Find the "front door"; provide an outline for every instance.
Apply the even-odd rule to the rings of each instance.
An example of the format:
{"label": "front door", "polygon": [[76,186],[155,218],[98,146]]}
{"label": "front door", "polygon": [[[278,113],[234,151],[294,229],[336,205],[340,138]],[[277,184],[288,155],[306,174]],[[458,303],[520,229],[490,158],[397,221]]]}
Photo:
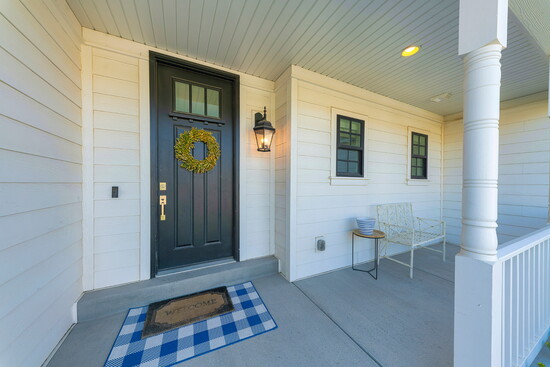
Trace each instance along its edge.
{"label": "front door", "polygon": [[[235,209],[234,154],[235,150],[234,85],[235,81],[195,68],[191,65],[163,61],[158,56],[151,71],[155,74],[152,87],[152,148],[153,196],[153,252],[153,274],[196,264],[235,257]],[[221,153],[214,167],[205,173],[196,173],[180,166],[181,162],[175,158],[174,147],[176,141],[182,133],[188,132],[193,128],[210,132],[219,144]],[[197,160],[203,160],[209,152],[203,142],[195,142],[191,155]]]}

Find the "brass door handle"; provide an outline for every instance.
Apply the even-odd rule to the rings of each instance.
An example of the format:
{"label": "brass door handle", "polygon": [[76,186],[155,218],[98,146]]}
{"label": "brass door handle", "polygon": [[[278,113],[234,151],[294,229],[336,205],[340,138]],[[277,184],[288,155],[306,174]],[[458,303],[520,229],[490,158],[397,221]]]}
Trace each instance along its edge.
{"label": "brass door handle", "polygon": [[165,206],[167,201],[167,196],[165,195],[160,195],[159,199],[159,203],[161,207],[161,211],[160,220],[162,221],[166,220],[165,210]]}

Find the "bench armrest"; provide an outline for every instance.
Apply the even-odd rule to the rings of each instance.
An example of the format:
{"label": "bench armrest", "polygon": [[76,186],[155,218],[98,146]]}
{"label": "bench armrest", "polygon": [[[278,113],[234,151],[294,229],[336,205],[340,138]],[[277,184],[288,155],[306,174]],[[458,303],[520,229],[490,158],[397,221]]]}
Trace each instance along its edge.
{"label": "bench armrest", "polygon": [[417,219],[419,226],[419,230],[422,231],[436,230],[443,235],[445,235],[446,226],[446,222],[442,221],[436,219],[428,218],[414,217]]}
{"label": "bench armrest", "polygon": [[403,226],[396,224],[393,223],[379,222],[379,226],[381,231],[385,232],[386,236],[388,239],[394,236],[401,236],[405,235],[410,234],[414,235],[415,229],[416,228],[411,227]]}

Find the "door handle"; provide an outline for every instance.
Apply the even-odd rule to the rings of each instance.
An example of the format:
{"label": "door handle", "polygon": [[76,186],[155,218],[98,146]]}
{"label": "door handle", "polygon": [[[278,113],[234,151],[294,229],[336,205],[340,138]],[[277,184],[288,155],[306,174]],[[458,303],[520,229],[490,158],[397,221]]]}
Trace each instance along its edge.
{"label": "door handle", "polygon": [[159,203],[161,208],[161,212],[160,219],[162,221],[166,221],[165,208],[167,200],[167,196],[165,195],[160,195],[159,199]]}

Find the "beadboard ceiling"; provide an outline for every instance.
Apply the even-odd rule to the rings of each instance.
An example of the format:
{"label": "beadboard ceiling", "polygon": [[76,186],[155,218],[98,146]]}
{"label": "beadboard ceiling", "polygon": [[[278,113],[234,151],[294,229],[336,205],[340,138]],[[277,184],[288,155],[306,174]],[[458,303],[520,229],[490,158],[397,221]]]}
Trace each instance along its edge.
{"label": "beadboard ceiling", "polygon": [[[66,0],[82,26],[274,81],[291,63],[298,66],[442,115],[460,112],[462,107],[463,64],[458,54],[458,0],[178,0]],[[548,59],[514,15],[510,13],[509,22],[508,48],[502,52],[502,101],[548,90]],[[422,45],[421,51],[417,55],[407,58],[400,57],[400,51],[410,44]],[[451,98],[440,103],[431,102],[429,98],[443,93],[451,93]]]}

